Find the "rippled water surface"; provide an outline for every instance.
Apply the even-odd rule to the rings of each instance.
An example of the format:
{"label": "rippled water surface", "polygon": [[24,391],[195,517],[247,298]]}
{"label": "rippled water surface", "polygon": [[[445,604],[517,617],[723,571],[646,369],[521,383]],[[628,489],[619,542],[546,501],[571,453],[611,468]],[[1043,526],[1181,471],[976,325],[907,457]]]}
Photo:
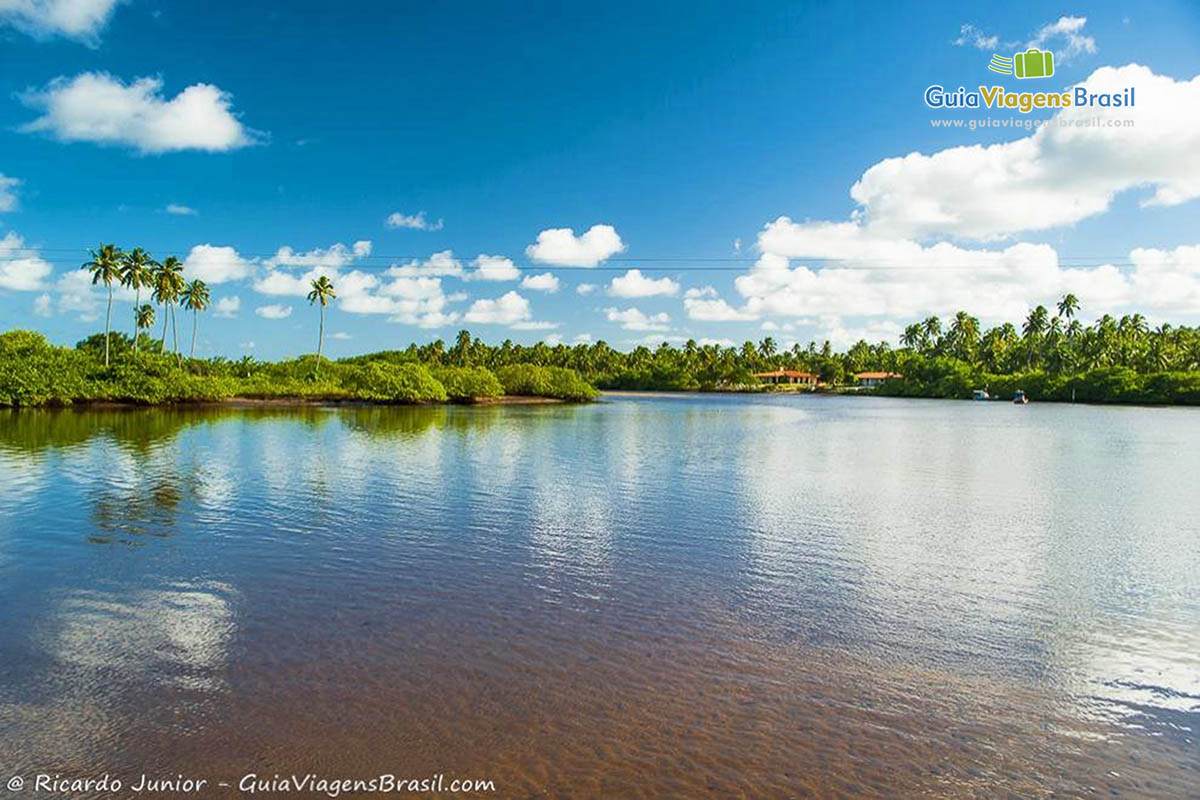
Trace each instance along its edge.
{"label": "rippled water surface", "polygon": [[12,412],[0,414],[0,774],[182,774],[230,781],[248,772],[363,777],[376,773],[491,778],[502,797],[1049,795],[1200,797],[1200,411],[811,397],[612,398],[592,406]]}

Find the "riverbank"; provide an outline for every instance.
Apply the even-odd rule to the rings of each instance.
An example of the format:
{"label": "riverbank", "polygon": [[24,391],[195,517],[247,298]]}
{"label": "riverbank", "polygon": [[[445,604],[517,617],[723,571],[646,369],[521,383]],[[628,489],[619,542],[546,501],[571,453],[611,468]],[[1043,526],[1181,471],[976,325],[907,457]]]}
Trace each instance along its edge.
{"label": "riverbank", "polygon": [[270,363],[244,359],[237,363],[222,358],[188,359],[159,352],[155,341],[142,343],[150,351],[132,352],[131,343],[114,336],[119,345],[105,359],[85,342],[74,349],[52,346],[39,334],[27,331],[13,331],[0,335],[0,407],[51,407],[104,404],[142,406],[198,404],[288,405],[354,403],[390,405],[535,403],[540,402],[589,402],[598,396],[597,390],[572,369],[526,364],[508,364],[492,370],[479,365],[424,364],[395,353],[379,353],[338,361],[306,357]]}
{"label": "riverbank", "polygon": [[[43,408],[66,407],[84,409],[132,409],[165,406],[186,407],[263,408],[375,407],[398,405],[393,403],[341,397],[277,396],[273,397],[232,397],[214,400],[185,400],[169,403],[151,405],[130,401],[108,400],[85,400],[72,403],[68,406],[39,406]],[[522,395],[504,395],[497,397],[487,397],[441,402],[403,404],[399,405],[435,406],[444,405],[473,406],[538,405],[565,404],[565,400],[558,398]]]}

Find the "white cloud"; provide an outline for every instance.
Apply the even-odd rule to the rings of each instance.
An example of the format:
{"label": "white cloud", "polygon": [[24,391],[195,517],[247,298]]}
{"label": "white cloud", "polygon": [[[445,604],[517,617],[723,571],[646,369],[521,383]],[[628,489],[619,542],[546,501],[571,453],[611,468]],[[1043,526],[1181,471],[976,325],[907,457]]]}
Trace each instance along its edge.
{"label": "white cloud", "polygon": [[532,314],[531,306],[528,300],[513,290],[500,297],[493,299],[479,299],[472,304],[464,316],[465,322],[484,324],[496,324],[513,326],[519,323],[530,321]]}
{"label": "white cloud", "polygon": [[638,331],[664,331],[669,329],[670,318],[668,314],[662,313],[648,315],[636,308],[631,308],[623,310],[612,307],[605,309],[607,321],[619,323],[623,329]]}
{"label": "white cloud", "polygon": [[13,211],[17,205],[17,195],[15,189],[21,182],[19,179],[13,178],[0,173],[0,212],[6,212]]}
{"label": "white cloud", "polygon": [[989,50],[995,49],[999,43],[999,37],[994,35],[988,36],[979,28],[973,24],[967,23],[960,26],[960,36],[953,43],[958,46],[970,46],[978,49]]}
{"label": "white cloud", "polygon": [[[1054,22],[1043,26],[1026,45],[1026,48],[1043,48],[1050,44],[1055,44],[1053,51],[1056,63],[1065,64],[1082,53],[1093,54],[1098,50],[1093,38],[1082,34],[1082,30],[1086,23],[1086,17],[1073,17],[1064,15]],[[1061,40],[1065,43],[1065,47],[1058,47],[1055,43]]]}
{"label": "white cloud", "polygon": [[399,276],[385,282],[371,274],[356,270],[340,277],[335,284],[339,297],[338,302],[341,310],[354,314],[387,315],[389,322],[412,325],[427,329],[439,328],[457,321],[460,317],[459,312],[446,311],[447,304],[466,297],[462,295],[445,295],[441,278],[426,275],[417,277]]}
{"label": "white cloud", "polygon": [[241,307],[240,297],[235,296],[223,297],[216,302],[213,308],[214,312],[214,316],[222,318],[235,318]]}
{"label": "white cloud", "polygon": [[624,275],[613,278],[607,290],[609,295],[622,298],[639,298],[655,296],[673,296],[679,293],[680,285],[669,277],[655,279],[647,277],[638,269],[630,269]]}
{"label": "white cloud", "polygon": [[[1139,248],[1129,254],[1130,269],[1108,264],[1089,268],[1062,266],[1053,246],[1020,242],[1001,249],[971,249],[944,242],[926,246],[910,240],[879,238],[854,223],[794,222],[783,216],[761,232],[758,243],[764,254],[749,272],[735,279],[735,288],[746,300],[745,311],[773,317],[888,317],[910,320],[929,314],[950,314],[964,308],[989,323],[1019,319],[1035,304],[1051,305],[1067,291],[1082,296],[1087,307],[1115,312],[1122,308],[1152,313],[1200,315],[1200,246],[1185,246],[1170,250]],[[790,264],[790,259],[816,258],[825,262],[823,268]]]}
{"label": "white cloud", "polygon": [[522,280],[521,287],[527,289],[552,293],[557,292],[560,287],[560,281],[554,274],[549,272],[533,275],[528,275]]}
{"label": "white cloud", "polygon": [[199,213],[196,209],[185,205],[173,203],[169,203],[164,210],[166,213],[174,215],[195,216]]}
{"label": "white cloud", "polygon": [[372,243],[368,240],[355,241],[350,247],[338,242],[326,249],[318,248],[305,252],[296,252],[290,247],[285,246],[278,249],[275,255],[264,263],[270,270],[279,267],[322,267],[336,269],[346,266],[358,259],[369,256],[372,250]]}
{"label": "white cloud", "polygon": [[86,72],[70,79],[59,77],[42,89],[21,94],[21,102],[43,112],[43,116],[19,128],[24,132],[45,132],[62,141],[129,146],[146,155],[185,150],[226,151],[254,144],[261,136],[244,126],[231,109],[232,99],[228,93],[211,84],[193,84],[171,99],[162,96],[163,83],[160,78],[140,78],[128,84],[109,74]]}
{"label": "white cloud", "polygon": [[36,249],[26,247],[23,238],[14,231],[9,231],[0,241],[0,289],[19,291],[33,291],[43,288],[43,282],[52,272],[51,264],[41,258]]}
{"label": "white cloud", "polygon": [[741,321],[751,321],[758,318],[758,314],[746,309],[737,309],[731,306],[723,299],[719,297],[715,289],[709,285],[705,287],[689,289],[685,294],[683,303],[687,314],[690,319],[698,321],[718,322]]}
{"label": "white cloud", "polygon": [[51,312],[52,300],[50,294],[44,292],[35,299],[34,304],[34,313],[39,316],[43,317],[47,317],[51,316]]}
{"label": "white cloud", "polygon": [[254,262],[244,258],[231,246],[214,246],[210,244],[202,244],[193,247],[183,263],[185,275],[190,279],[199,279],[211,284],[217,284],[245,279],[254,275]]}
{"label": "white cloud", "polygon": [[883,341],[893,345],[897,344],[903,329],[899,323],[889,320],[874,320],[863,326],[847,327],[839,316],[828,316],[822,318],[817,329],[818,333],[813,337],[814,342],[828,340],[835,351],[844,351],[861,340],[873,344]]}
{"label": "white cloud", "polygon": [[349,340],[353,338],[349,333],[343,332],[337,332],[329,334],[328,338],[335,340]]}
{"label": "white cloud", "polygon": [[395,277],[432,276],[462,276],[464,271],[461,261],[454,258],[451,250],[445,250],[433,254],[428,260],[421,262],[414,260],[405,265],[394,265],[387,270],[387,275]]}
{"label": "white cloud", "polygon": [[98,42],[98,35],[121,0],[0,0],[0,24],[7,24],[38,38],[58,35],[78,40],[93,46]]}
{"label": "white cloud", "polygon": [[254,312],[259,316],[265,319],[276,320],[284,319],[290,316],[293,310],[292,306],[286,306],[278,304],[258,306]]}
{"label": "white cloud", "polygon": [[[287,246],[279,248],[275,255],[263,262],[268,270],[253,283],[254,290],[266,295],[304,297],[311,289],[311,282],[321,276],[328,277],[334,284],[339,297],[344,297],[348,287],[344,284],[348,277],[341,275],[340,270],[371,254],[372,246],[371,241],[359,240],[348,246],[338,242],[328,248],[316,248],[310,251],[298,252]],[[295,268],[307,268],[305,272],[298,274],[291,272]],[[350,278],[353,282],[362,278]]]}
{"label": "white cloud", "polygon": [[593,267],[615,254],[626,249],[614,226],[597,223],[581,236],[576,236],[571,228],[546,229],[538,234],[537,241],[526,248],[527,255],[535,261],[563,266],[584,267]]}
{"label": "white cloud", "polygon": [[586,296],[594,292],[599,287],[595,284],[583,283],[576,286],[576,293],[582,296]]}
{"label": "white cloud", "polygon": [[427,231],[438,231],[444,227],[444,221],[440,219],[432,223],[427,220],[424,210],[414,215],[408,215],[398,212],[394,212],[385,219],[385,225],[390,228],[403,228]]}
{"label": "white cloud", "polygon": [[572,338],[575,344],[586,344],[591,343],[593,338],[590,333],[581,333]]}
{"label": "white cloud", "polygon": [[520,275],[520,271],[510,259],[503,256],[480,254],[472,263],[476,270],[464,277],[465,280],[496,281],[505,281],[516,280]]}
{"label": "white cloud", "polygon": [[1046,125],[1024,138],[997,144],[953,147],[928,155],[917,153],[884,160],[869,168],[851,188],[851,197],[861,205],[855,219],[885,236],[916,238],[940,235],[989,241],[1024,231],[1044,230],[1070,224],[1106,211],[1118,193],[1148,186],[1153,192],[1141,205],[1177,205],[1200,195],[1200,129],[1200,75],[1188,81],[1176,81],[1136,64],[1117,68],[1103,67],[1083,81],[1089,93],[1137,90],[1135,107],[1111,108],[1077,106],[1057,112],[1053,119],[1074,123],[1131,119],[1135,127]]}
{"label": "white cloud", "polygon": [[563,343],[563,339],[562,335],[558,334],[550,334],[545,337],[545,341],[548,345],[552,346],[556,346]]}

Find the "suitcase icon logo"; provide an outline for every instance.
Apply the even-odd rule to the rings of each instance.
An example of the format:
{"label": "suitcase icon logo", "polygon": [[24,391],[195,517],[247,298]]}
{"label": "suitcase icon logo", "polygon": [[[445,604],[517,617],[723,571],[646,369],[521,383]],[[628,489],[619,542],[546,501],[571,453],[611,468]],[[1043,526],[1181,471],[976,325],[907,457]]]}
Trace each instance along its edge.
{"label": "suitcase icon logo", "polygon": [[1013,75],[1020,79],[1052,77],[1054,73],[1054,59],[1051,51],[1043,51],[1036,48],[1030,48],[1026,52],[1014,54],[1011,58],[994,54],[988,66],[989,70],[1002,74]]}

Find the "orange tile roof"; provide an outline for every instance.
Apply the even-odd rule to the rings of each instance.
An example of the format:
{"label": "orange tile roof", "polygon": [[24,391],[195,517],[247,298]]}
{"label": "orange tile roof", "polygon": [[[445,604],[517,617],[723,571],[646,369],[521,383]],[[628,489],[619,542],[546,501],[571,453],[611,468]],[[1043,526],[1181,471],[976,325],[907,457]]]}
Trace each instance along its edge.
{"label": "orange tile roof", "polygon": [[853,376],[857,379],[876,379],[899,378],[904,377],[898,373],[875,371],[871,371],[869,372],[865,372],[857,373]]}

